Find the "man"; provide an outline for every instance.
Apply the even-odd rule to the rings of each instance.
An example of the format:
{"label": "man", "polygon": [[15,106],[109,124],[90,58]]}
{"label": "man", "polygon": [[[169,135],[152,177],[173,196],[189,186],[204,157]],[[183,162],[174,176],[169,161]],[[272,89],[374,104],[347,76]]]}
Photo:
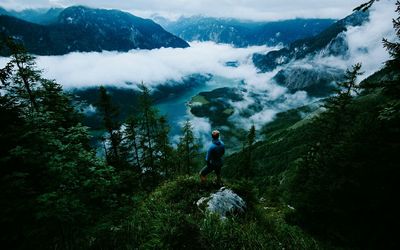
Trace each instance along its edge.
{"label": "man", "polygon": [[213,171],[215,171],[217,178],[217,183],[221,185],[221,168],[223,164],[222,156],[224,155],[225,151],[224,143],[219,139],[220,134],[218,130],[214,130],[212,133],[212,141],[211,145],[210,145],[206,155],[206,160],[207,166],[202,169],[200,173],[200,179],[203,184],[206,180],[206,176]]}

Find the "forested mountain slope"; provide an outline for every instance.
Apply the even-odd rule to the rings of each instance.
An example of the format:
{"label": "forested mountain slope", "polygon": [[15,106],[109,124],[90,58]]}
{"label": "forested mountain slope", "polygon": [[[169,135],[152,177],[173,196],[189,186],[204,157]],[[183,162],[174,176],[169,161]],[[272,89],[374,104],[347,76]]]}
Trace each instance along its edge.
{"label": "forested mountain slope", "polygon": [[[0,15],[0,31],[3,36],[11,36],[22,42],[29,52],[38,55],[60,55],[75,51],[80,52],[101,51],[105,50],[114,51],[127,51],[133,49],[151,49],[165,47],[183,48],[189,46],[185,41],[173,35],[166,31],[159,25],[148,19],[143,19],[122,11],[115,10],[93,9],[81,6],[74,6],[65,9],[59,13],[56,21],[46,25],[32,23],[13,17],[6,15]],[[1,53],[6,54],[6,50]]]}
{"label": "forested mountain slope", "polygon": [[[44,78],[36,67],[35,58],[12,39],[0,44],[12,53],[8,63],[0,71],[0,187],[3,192],[0,198],[0,245],[7,249],[284,249],[399,249],[396,230],[399,215],[395,202],[398,190],[400,135],[400,40],[383,40],[383,44],[391,56],[382,69],[358,84],[358,80],[362,73],[362,64],[357,64],[347,70],[342,81],[337,83],[334,94],[318,103],[279,114],[274,121],[258,132],[253,125],[245,137],[242,149],[233,155],[227,156],[222,170],[224,185],[242,197],[246,204],[242,213],[229,213],[224,218],[200,209],[197,204],[200,199],[213,193],[221,186],[212,182],[212,176],[203,184],[199,183],[198,172],[204,165],[204,154],[196,143],[191,122],[185,122],[177,144],[173,146],[168,135],[169,127],[165,117],[160,116],[153,104],[150,90],[143,84],[138,86],[136,111],[127,120],[121,121],[112,95],[103,86],[98,89],[98,106],[104,132],[99,137],[102,147],[94,148],[90,143],[89,129],[83,126],[78,104],[55,81]],[[400,38],[400,16],[393,21],[397,38]],[[400,0],[396,10],[400,15]]]}
{"label": "forested mountain slope", "polygon": [[[286,45],[296,40],[317,35],[326,28],[332,24],[335,20],[327,19],[298,19],[269,22],[254,22],[231,19],[226,19],[197,16],[192,17],[182,17],[176,21],[171,22],[160,20],[160,23],[165,29],[187,41],[213,41],[217,43],[224,43],[231,44],[237,47],[243,47],[257,45],[263,45],[274,46],[280,44]],[[154,20],[158,20],[156,17]]]}

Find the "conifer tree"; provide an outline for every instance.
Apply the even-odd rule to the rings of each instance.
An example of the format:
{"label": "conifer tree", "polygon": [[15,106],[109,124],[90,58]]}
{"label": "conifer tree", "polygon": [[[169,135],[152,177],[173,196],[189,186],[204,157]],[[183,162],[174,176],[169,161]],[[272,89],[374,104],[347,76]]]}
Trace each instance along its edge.
{"label": "conifer tree", "polygon": [[[81,234],[87,230],[95,215],[96,208],[103,205],[104,198],[109,195],[108,191],[115,182],[111,176],[113,170],[96,159],[95,152],[90,148],[88,130],[79,123],[79,117],[67,96],[63,94],[61,86],[53,81],[43,79],[36,68],[35,61],[22,50],[16,50],[12,56],[9,64],[1,70],[0,116],[8,121],[1,124],[0,141],[0,161],[2,168],[0,178],[1,189],[5,191],[0,200],[1,204],[1,224],[7,227],[7,231],[0,236],[2,241],[17,248],[74,248],[79,245]],[[8,145],[3,144],[6,140]]]}
{"label": "conifer tree", "polygon": [[253,146],[255,142],[256,138],[256,132],[255,125],[253,124],[248,131],[244,141],[239,164],[237,166],[237,173],[239,178],[249,178],[253,176],[254,172],[254,166],[252,156],[253,150]]}
{"label": "conifer tree", "polygon": [[391,69],[397,73],[396,78],[391,81],[387,81],[383,82],[383,86],[387,95],[390,95],[396,98],[400,98],[400,81],[399,77],[400,73],[400,41],[399,43],[400,35],[400,1],[396,1],[396,11],[399,15],[398,17],[392,20],[394,29],[397,37],[397,41],[390,41],[384,37],[383,44],[389,53],[392,59],[386,63],[387,67]]}
{"label": "conifer tree", "polygon": [[178,153],[180,160],[181,165],[180,169],[181,173],[183,173],[190,174],[190,173],[194,168],[194,160],[198,153],[198,149],[199,147],[197,143],[196,144],[196,139],[193,133],[193,128],[191,123],[188,119],[184,124],[182,128],[182,135],[180,138],[178,145]]}
{"label": "conifer tree", "polygon": [[246,148],[247,154],[247,160],[248,168],[247,172],[248,172],[247,176],[249,177],[253,175],[254,173],[254,168],[252,156],[253,150],[253,146],[255,142],[256,136],[256,132],[255,125],[253,124],[250,129],[248,133],[247,140],[247,150]]}
{"label": "conifer tree", "polygon": [[141,158],[140,160],[140,155],[142,155],[142,153],[139,142],[140,140],[139,122],[137,117],[133,116],[129,117],[126,123],[126,132],[125,130],[126,135],[125,142],[126,146],[125,146],[130,153],[131,154],[127,153],[130,155],[131,160],[135,166],[139,169],[141,169],[142,165]]}
{"label": "conifer tree", "polygon": [[253,145],[255,142],[256,136],[256,132],[255,125],[253,124],[250,129],[247,136],[247,146],[249,147],[253,146]]}
{"label": "conifer tree", "polygon": [[351,117],[348,111],[347,107],[351,102],[355,95],[359,94],[359,87],[357,83],[357,78],[362,75],[361,69],[362,65],[358,63],[353,66],[351,70],[347,70],[343,81],[337,83],[337,87],[335,89],[335,94],[326,100],[323,106],[327,111],[323,113],[317,119],[324,134],[329,136],[328,142],[329,141],[328,145],[332,144],[336,139],[340,138],[341,133],[344,133],[343,129]]}
{"label": "conifer tree", "polygon": [[21,105],[29,108],[37,112],[39,108],[37,102],[36,97],[38,85],[38,82],[41,78],[40,74],[41,72],[35,68],[35,57],[27,53],[24,47],[19,44],[15,43],[10,39],[6,41],[6,42],[11,53],[11,59],[9,63],[1,71],[1,80],[4,88],[8,90],[10,96],[19,100]]}
{"label": "conifer tree", "polygon": [[173,165],[176,164],[174,161],[173,149],[170,143],[169,138],[169,133],[170,129],[167,121],[165,117],[161,116],[158,120],[158,124],[157,135],[155,139],[155,146],[157,153],[157,160],[161,170],[162,171],[164,176],[167,178],[171,175]]}
{"label": "conifer tree", "polygon": [[141,91],[139,102],[141,117],[141,130],[142,132],[140,144],[143,150],[142,160],[145,168],[153,172],[156,172],[155,165],[155,152],[154,148],[155,128],[157,122],[156,119],[156,112],[153,107],[150,91],[143,83],[138,87]]}
{"label": "conifer tree", "polygon": [[108,164],[114,165],[120,163],[120,149],[121,142],[120,125],[118,121],[118,117],[119,113],[118,110],[112,103],[111,97],[102,85],[99,89],[99,104],[98,102],[99,109],[103,117],[104,126],[108,134],[110,142],[110,152],[106,151],[105,153]]}

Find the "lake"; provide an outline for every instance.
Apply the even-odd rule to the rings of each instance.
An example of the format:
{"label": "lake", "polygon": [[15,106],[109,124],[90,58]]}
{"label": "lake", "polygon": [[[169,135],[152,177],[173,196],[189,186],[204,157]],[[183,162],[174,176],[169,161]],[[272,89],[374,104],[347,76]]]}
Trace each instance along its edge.
{"label": "lake", "polygon": [[[181,123],[187,119],[193,118],[193,116],[190,112],[187,103],[195,96],[200,92],[211,91],[217,88],[226,87],[238,87],[241,81],[240,79],[231,79],[219,76],[212,76],[212,78],[204,84],[200,84],[181,94],[173,98],[170,98],[157,104],[156,106],[159,110],[161,114],[166,116],[171,127],[170,136],[173,137],[181,134]],[[194,126],[197,124],[193,124]]]}

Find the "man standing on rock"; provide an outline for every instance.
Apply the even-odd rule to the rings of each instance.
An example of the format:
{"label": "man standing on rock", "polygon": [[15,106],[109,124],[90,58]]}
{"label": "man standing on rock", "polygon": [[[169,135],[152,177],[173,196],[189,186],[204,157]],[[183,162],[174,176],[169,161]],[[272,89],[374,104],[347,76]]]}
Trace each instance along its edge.
{"label": "man standing on rock", "polygon": [[206,180],[206,176],[213,171],[215,171],[217,178],[217,183],[221,185],[221,168],[223,164],[222,156],[223,156],[225,152],[225,148],[224,144],[219,138],[220,134],[218,130],[214,130],[212,133],[212,141],[211,145],[210,145],[206,155],[206,160],[207,166],[206,166],[202,169],[200,173],[200,179],[203,184]]}

